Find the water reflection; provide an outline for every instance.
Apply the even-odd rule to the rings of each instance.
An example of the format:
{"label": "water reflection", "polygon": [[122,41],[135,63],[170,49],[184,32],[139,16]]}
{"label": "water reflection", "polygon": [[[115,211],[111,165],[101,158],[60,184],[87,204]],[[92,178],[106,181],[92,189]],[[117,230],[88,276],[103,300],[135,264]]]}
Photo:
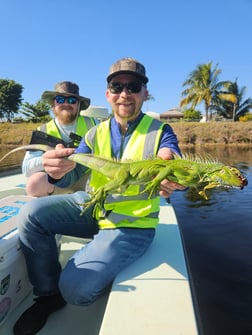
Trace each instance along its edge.
{"label": "water reflection", "polygon": [[195,190],[190,189],[185,192],[174,192],[171,199],[174,206],[184,240],[186,250],[192,278],[192,287],[200,321],[200,334],[207,335],[252,335],[252,329],[252,238],[252,226],[251,222],[252,212],[252,148],[218,147],[213,148],[207,147],[199,150],[191,149],[183,150],[183,152],[202,155],[209,154],[226,164],[235,166],[243,172],[248,179],[248,185],[243,190],[235,189],[224,190],[220,189],[211,190],[210,197],[208,201],[200,197]]}
{"label": "water reflection", "polygon": [[182,153],[198,154],[204,157],[205,156],[209,155],[217,159],[225,164],[228,164],[233,165],[245,163],[245,165],[252,165],[252,147],[246,146],[226,146],[218,145],[216,146],[196,146],[189,148],[182,148]]}

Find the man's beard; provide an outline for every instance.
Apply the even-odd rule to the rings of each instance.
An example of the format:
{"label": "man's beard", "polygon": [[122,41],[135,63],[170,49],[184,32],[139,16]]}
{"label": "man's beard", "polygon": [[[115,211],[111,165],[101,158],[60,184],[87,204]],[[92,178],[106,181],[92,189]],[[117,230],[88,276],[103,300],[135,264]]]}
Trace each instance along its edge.
{"label": "man's beard", "polygon": [[77,116],[77,113],[74,113],[73,109],[68,108],[70,109],[63,108],[56,115],[59,122],[65,125],[69,124],[74,122]]}

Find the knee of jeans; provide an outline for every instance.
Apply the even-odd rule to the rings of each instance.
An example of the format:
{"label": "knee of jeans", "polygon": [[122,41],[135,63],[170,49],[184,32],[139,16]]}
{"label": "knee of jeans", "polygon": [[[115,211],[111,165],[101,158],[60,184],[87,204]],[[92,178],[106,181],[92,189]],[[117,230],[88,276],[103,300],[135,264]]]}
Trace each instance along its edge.
{"label": "knee of jeans", "polygon": [[27,224],[28,220],[28,215],[31,211],[32,207],[31,208],[30,203],[27,203],[21,207],[18,214],[17,220],[17,224],[19,229],[19,233],[21,233],[24,228]]}
{"label": "knee of jeans", "polygon": [[22,241],[26,239],[30,239],[32,235],[32,233],[40,232],[41,229],[38,223],[38,221],[36,215],[37,208],[33,205],[33,201],[31,201],[22,206],[19,212],[17,219],[17,224],[19,232],[19,236],[21,240]]}
{"label": "knee of jeans", "polygon": [[59,288],[62,295],[65,300],[69,303],[75,305],[83,306],[87,306],[93,303],[97,298],[99,294],[95,292],[94,281],[90,284],[90,279],[85,280],[85,276],[79,276],[75,273],[69,272],[64,269],[61,274],[59,281]]}

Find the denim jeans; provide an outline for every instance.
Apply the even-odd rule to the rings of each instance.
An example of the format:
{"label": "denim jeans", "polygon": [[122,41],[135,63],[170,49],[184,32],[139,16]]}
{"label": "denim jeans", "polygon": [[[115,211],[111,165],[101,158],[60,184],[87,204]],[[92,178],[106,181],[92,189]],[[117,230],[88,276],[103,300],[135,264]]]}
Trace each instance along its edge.
{"label": "denim jeans", "polygon": [[[99,230],[96,220],[92,216],[92,208],[87,209],[82,216],[80,203],[84,202],[86,192],[77,192],[73,194],[57,195],[33,199],[22,207],[18,216],[18,221],[21,245],[25,256],[29,278],[34,288],[34,295],[51,295],[60,292],[66,301],[72,304],[87,306],[96,300],[100,294],[104,291],[122,269],[140,257],[147,249],[153,240],[155,233],[155,229],[141,229],[127,228]],[[58,258],[58,250],[55,238],[56,234],[87,238],[92,239],[72,256],[62,271]]]}

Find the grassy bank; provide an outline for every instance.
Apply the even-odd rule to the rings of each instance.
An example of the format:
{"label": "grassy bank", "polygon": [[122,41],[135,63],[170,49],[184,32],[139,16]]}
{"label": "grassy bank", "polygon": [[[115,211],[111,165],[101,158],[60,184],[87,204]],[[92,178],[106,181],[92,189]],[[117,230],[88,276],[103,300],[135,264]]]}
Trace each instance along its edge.
{"label": "grassy bank", "polygon": [[26,123],[14,124],[10,123],[0,123],[0,143],[1,147],[14,147],[28,144],[30,140],[33,129],[34,131],[39,125],[40,124]]}
{"label": "grassy bank", "polygon": [[209,122],[205,123],[193,122],[178,122],[171,124],[179,140],[180,145],[246,145],[252,145],[252,122]]}
{"label": "grassy bank", "polygon": [[[252,145],[252,122],[210,122],[206,123],[192,122],[175,122],[171,124],[177,136],[181,146],[208,145]],[[1,147],[14,147],[27,144],[29,143],[32,131],[37,128],[40,124],[28,124],[24,123],[22,124],[0,123],[0,141]]]}

